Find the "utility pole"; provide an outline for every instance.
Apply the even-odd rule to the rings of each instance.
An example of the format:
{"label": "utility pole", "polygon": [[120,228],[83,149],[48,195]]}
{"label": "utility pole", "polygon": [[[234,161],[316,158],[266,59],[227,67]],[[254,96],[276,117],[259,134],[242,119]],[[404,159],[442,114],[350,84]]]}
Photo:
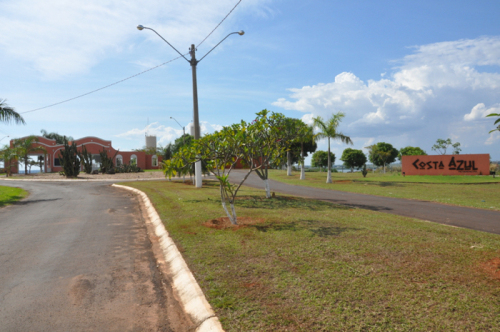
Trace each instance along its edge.
{"label": "utility pole", "polygon": [[[196,48],[194,44],[191,44],[190,53],[191,57],[190,64],[192,68],[193,97],[193,112],[194,134],[194,139],[200,139],[200,129],[199,120],[198,103],[197,80],[197,73],[196,71],[198,62],[196,59]],[[198,189],[202,187],[202,168],[201,161],[199,160],[195,162],[195,185]]]}

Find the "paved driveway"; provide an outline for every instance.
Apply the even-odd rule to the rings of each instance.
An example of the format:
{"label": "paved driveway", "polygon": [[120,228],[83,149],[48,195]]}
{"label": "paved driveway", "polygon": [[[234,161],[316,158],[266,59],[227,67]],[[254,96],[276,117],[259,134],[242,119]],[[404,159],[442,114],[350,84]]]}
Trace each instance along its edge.
{"label": "paved driveway", "polygon": [[136,197],[127,192],[111,187],[109,183],[95,182],[74,183],[70,182],[13,182],[1,181],[0,185],[21,187],[31,192],[30,196],[18,204],[0,209],[0,331],[171,331],[176,329],[169,317],[179,315],[175,302],[162,285],[163,279],[159,275]]}
{"label": "paved driveway", "polygon": [[[269,180],[271,191],[287,194],[317,199],[348,206],[404,216],[455,226],[488,232],[491,233],[500,234],[500,211],[495,211],[461,207],[441,204],[425,201],[402,199],[360,194],[331,190],[285,184],[277,181]],[[264,190],[264,182],[253,172],[244,184],[248,186]],[[231,178],[235,181],[242,179],[246,172],[240,170],[236,170],[231,173]]]}

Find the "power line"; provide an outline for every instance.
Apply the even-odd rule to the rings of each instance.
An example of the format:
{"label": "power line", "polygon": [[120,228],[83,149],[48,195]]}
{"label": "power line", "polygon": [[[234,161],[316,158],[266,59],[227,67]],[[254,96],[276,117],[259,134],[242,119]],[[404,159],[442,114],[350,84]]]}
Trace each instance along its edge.
{"label": "power line", "polygon": [[200,43],[196,46],[198,47],[209,38],[210,35],[224,22],[227,18],[236,8],[242,1],[243,0],[239,0],[236,4],[230,11],[219,23]]}
{"label": "power line", "polygon": [[83,97],[99,91],[115,85],[125,81],[143,74],[152,70],[181,58],[181,56],[178,56],[178,57],[143,71],[134,75],[121,80],[110,84],[105,86],[91,91],[59,102],[39,108],[28,111],[22,112],[19,113],[22,114],[33,112],[51,107],[64,103]]}
{"label": "power line", "polygon": [[[181,55],[175,58],[163,63],[126,78],[110,84],[102,87],[80,95],[49,105],[28,111],[18,113],[20,114],[24,114],[37,111],[55,106],[77,99],[94,93],[105,89],[123,82],[138,76],[167,64],[181,58]],[[199,43],[197,47],[198,47],[208,39],[219,26],[223,23],[242,1],[243,0],[239,0],[233,8],[229,12],[210,33]]]}

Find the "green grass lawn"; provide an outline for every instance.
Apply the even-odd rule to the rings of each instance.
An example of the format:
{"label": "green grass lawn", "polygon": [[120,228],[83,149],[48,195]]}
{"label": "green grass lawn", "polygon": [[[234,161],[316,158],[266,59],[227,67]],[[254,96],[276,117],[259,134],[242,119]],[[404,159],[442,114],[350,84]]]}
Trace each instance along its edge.
{"label": "green grass lawn", "polygon": [[140,189],[147,193],[221,321],[225,331],[499,331],[500,325],[500,236],[491,234],[445,226],[367,210],[349,208],[324,202],[278,195],[275,199],[264,199],[262,191],[244,187],[236,204],[238,216],[256,222],[239,228],[217,229],[205,227],[203,222],[225,216],[220,203],[218,185],[214,182],[207,182],[202,189],[176,182],[135,182],[124,184]]}
{"label": "green grass lawn", "polygon": [[0,186],[0,207],[1,207],[12,204],[20,200],[28,195],[28,194],[25,190],[18,188],[2,186]]}
{"label": "green grass lawn", "polygon": [[332,184],[326,184],[326,172],[306,172],[306,180],[300,180],[300,172],[293,172],[291,177],[286,175],[286,171],[276,170],[271,170],[268,178],[290,184],[306,186],[382,196],[431,201],[448,204],[494,210],[500,210],[500,177],[480,176],[402,176],[397,173],[369,173],[365,179],[361,173],[332,173]]}

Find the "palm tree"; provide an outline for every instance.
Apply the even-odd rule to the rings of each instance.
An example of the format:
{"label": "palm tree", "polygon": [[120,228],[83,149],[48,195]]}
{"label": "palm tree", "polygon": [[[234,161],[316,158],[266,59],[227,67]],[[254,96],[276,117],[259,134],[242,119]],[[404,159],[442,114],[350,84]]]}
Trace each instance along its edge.
{"label": "palm tree", "polygon": [[39,141],[37,136],[32,135],[24,138],[14,140],[13,146],[16,151],[17,156],[22,159],[25,166],[25,174],[28,174],[27,171],[29,160],[29,154],[33,152],[46,152],[46,149],[40,146],[33,146],[33,144]]}
{"label": "palm tree", "polygon": [[21,115],[14,110],[13,108],[8,106],[5,99],[4,100],[0,99],[0,122],[5,122],[9,123],[13,120],[15,123],[20,124],[25,124],[25,122]]}
{"label": "palm tree", "polygon": [[353,144],[351,138],[337,131],[337,129],[341,121],[345,114],[341,112],[336,113],[331,115],[333,116],[325,122],[320,116],[313,118],[315,128],[316,126],[320,131],[314,136],[320,139],[324,138],[328,138],[328,172],[327,179],[326,183],[332,183],[331,174],[330,142],[331,139],[338,140],[346,144]]}

